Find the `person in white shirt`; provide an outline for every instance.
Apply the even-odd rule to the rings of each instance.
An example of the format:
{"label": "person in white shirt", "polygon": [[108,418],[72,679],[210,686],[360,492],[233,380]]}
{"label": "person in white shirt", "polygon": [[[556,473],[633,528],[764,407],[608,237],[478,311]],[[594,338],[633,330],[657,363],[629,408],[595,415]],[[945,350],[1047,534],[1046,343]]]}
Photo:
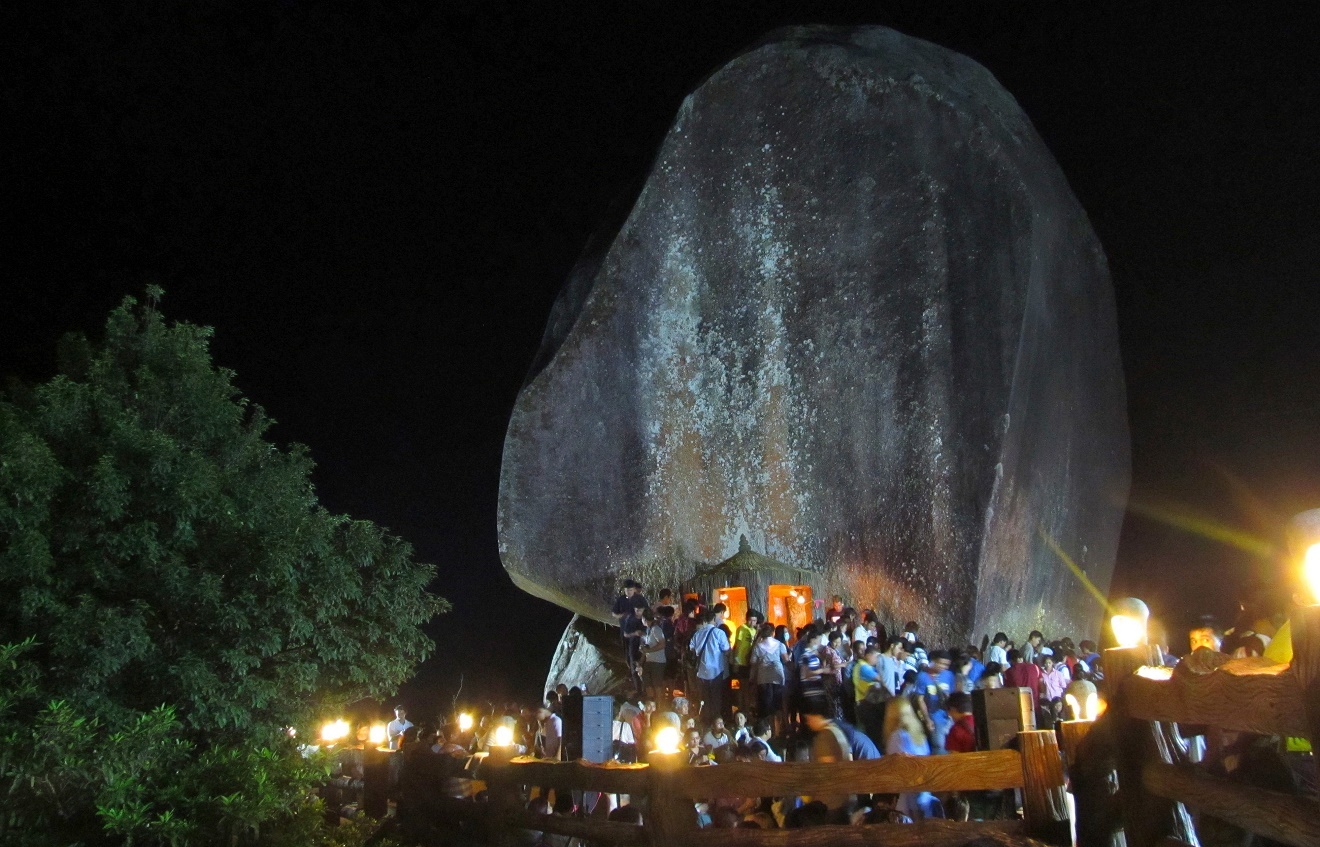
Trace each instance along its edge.
{"label": "person in white shirt", "polygon": [[1002,632],[997,632],[987,652],[986,659],[987,663],[993,662],[997,663],[1003,668],[1008,667],[1007,652],[1007,646],[1008,639],[1006,634]]}
{"label": "person in white shirt", "polygon": [[394,708],[395,719],[387,723],[387,736],[390,750],[397,750],[401,748],[404,734],[415,725],[406,719],[406,710],[401,704]]}
{"label": "person in white shirt", "polygon": [[543,757],[549,759],[560,759],[562,731],[562,720],[559,715],[553,713],[548,706],[542,706],[538,714],[539,724],[540,748]]}

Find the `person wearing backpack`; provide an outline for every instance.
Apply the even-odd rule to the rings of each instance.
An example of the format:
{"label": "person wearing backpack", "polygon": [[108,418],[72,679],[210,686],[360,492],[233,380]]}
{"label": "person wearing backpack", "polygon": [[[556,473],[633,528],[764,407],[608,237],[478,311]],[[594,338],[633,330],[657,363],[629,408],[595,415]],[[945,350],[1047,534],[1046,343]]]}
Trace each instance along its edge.
{"label": "person wearing backpack", "polygon": [[732,649],[727,632],[723,629],[723,620],[728,608],[721,603],[700,614],[700,624],[692,635],[690,647],[696,661],[696,689],[700,703],[700,718],[703,724],[710,725],[716,717],[722,717],[724,704],[724,691],[728,675],[729,658]]}

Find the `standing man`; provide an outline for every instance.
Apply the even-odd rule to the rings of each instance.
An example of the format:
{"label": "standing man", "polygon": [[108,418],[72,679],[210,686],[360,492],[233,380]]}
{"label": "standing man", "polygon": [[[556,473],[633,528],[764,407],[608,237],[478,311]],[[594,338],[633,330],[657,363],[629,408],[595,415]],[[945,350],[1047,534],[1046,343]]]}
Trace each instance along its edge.
{"label": "standing man", "polygon": [[401,705],[397,705],[394,709],[395,719],[387,723],[387,736],[390,750],[397,750],[401,748],[404,740],[403,735],[415,725],[406,719],[406,709]]}
{"label": "standing man", "polygon": [[886,644],[884,649],[877,658],[878,682],[888,693],[890,697],[897,696],[901,687],[903,676],[907,668],[904,662],[906,641],[900,636],[891,636]]}
{"label": "standing man", "polygon": [[1021,647],[1021,654],[1023,661],[1030,663],[1035,663],[1044,637],[1040,631],[1033,630],[1030,633],[1025,644]]}
{"label": "standing man", "polygon": [[1033,713],[1039,709],[1039,701],[1041,689],[1042,675],[1041,669],[1033,663],[1025,660],[1021,652],[1015,649],[1008,651],[1007,656],[1011,666],[1003,673],[1004,686],[1010,688],[1028,688],[1031,693]]}
{"label": "standing man", "polygon": [[700,613],[700,624],[691,638],[691,648],[696,660],[696,681],[697,693],[700,700],[700,719],[704,725],[711,725],[715,718],[722,716],[724,704],[723,699],[724,687],[727,680],[729,660],[732,648],[722,623],[728,608],[722,603],[718,603],[711,610]]}
{"label": "standing man", "polygon": [[560,716],[551,711],[548,706],[542,706],[538,713],[538,746],[543,758],[558,760],[560,757],[562,746],[563,725]]}
{"label": "standing man", "polygon": [[634,607],[634,597],[641,597],[642,605],[649,605],[641,593],[641,585],[633,579],[624,579],[622,592],[614,603],[611,612],[612,617],[621,625],[623,619],[629,615]]}
{"label": "standing man", "polygon": [[667,652],[667,641],[662,627],[652,609],[646,608],[641,611],[644,630],[640,644],[640,649],[642,656],[642,681],[646,696],[654,700],[662,700],[665,695],[665,687]]}
{"label": "standing man", "polygon": [[628,665],[637,698],[642,697],[644,688],[641,644],[646,631],[646,625],[643,619],[643,613],[651,611],[644,597],[639,593],[628,599],[630,606],[628,613],[623,616],[620,622],[621,633],[624,642]]}
{"label": "standing man", "polygon": [[[803,708],[803,719],[812,736],[809,759],[813,762],[840,762],[853,760],[851,745],[845,733],[817,703],[812,703]],[[844,794],[814,795],[812,799],[823,802],[830,810],[831,822],[845,822],[854,802],[854,795]]]}
{"label": "standing man", "polygon": [[754,687],[749,677],[749,668],[752,649],[756,640],[757,632],[763,619],[759,611],[749,610],[746,615],[745,623],[736,630],[733,641],[732,668],[732,678],[738,680],[739,686],[735,704],[741,710],[746,710],[749,703],[755,703]]}

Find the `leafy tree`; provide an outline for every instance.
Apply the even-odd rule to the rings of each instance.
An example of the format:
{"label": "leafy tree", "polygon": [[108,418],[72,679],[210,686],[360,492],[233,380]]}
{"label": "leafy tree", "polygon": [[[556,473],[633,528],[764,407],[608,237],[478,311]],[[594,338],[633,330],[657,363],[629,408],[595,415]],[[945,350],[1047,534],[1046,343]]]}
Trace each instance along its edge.
{"label": "leafy tree", "polygon": [[[297,817],[290,797],[305,796],[309,775],[286,763],[289,749],[278,747],[279,728],[305,721],[318,706],[392,692],[434,647],[418,626],[449,607],[426,589],[436,570],[414,560],[410,545],[369,522],[331,514],[319,505],[310,478],[313,465],[305,447],[279,448],[265,437],[273,421],[234,388],[234,374],[211,363],[208,328],[166,321],[156,306],[160,291],[150,288],[146,305],[129,297],[111,313],[100,345],[75,336],[62,342],[60,374],[46,384],[0,396],[0,692],[0,778],[32,808],[67,822],[95,813],[105,833],[158,843],[188,842],[198,821],[238,828],[232,839],[250,841],[261,821]],[[208,809],[180,818],[187,792]]]}

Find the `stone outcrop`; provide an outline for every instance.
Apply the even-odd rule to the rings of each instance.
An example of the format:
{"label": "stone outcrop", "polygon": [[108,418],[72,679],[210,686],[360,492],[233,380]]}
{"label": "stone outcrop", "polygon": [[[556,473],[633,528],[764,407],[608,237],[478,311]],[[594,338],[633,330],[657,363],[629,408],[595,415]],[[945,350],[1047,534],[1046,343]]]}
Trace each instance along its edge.
{"label": "stone outcrop", "polygon": [[551,315],[541,351],[515,405],[506,439],[498,506],[501,560],[519,587],[590,618],[606,620],[621,577],[637,577],[653,592],[736,552],[740,533],[766,554],[820,574],[822,585],[897,621],[915,617],[931,641],[964,640],[995,629],[1097,635],[1100,609],[1059,554],[1063,553],[1104,593],[1111,575],[1128,484],[1129,446],[1113,294],[1101,248],[1058,166],[1014,100],[985,69],[964,57],[886,29],[809,27],[779,31],[715,72],[686,99],[625,222],[577,265]]}

